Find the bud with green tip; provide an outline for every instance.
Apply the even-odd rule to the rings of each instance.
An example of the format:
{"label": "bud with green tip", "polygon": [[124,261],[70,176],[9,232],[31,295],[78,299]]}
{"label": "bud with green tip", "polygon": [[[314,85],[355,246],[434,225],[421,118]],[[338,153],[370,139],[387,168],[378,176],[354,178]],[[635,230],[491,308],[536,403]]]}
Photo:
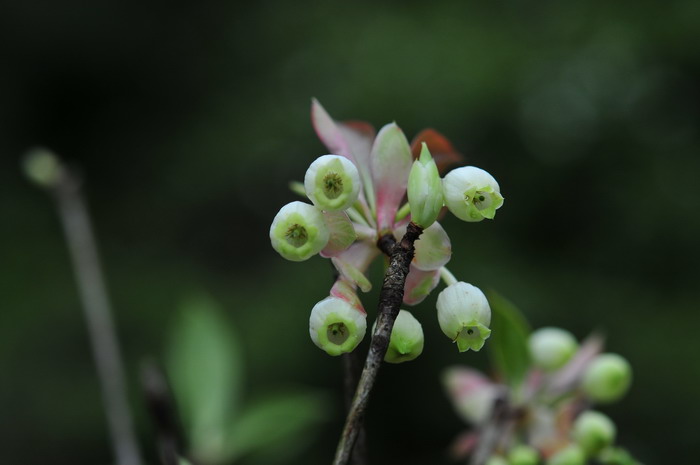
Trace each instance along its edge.
{"label": "bud with green tip", "polygon": [[581,447],[576,444],[570,444],[570,445],[559,451],[546,461],[546,465],[586,465],[586,457]]}
{"label": "bud with green tip", "polygon": [[24,158],[22,163],[26,176],[33,182],[42,187],[47,188],[54,187],[60,180],[64,173],[63,169],[58,159],[54,153],[47,149],[41,148],[34,148],[27,153]]}
{"label": "bud with green tip", "polygon": [[425,143],[423,143],[420,157],[414,162],[409,175],[408,181],[407,194],[411,212],[411,220],[415,223],[424,228],[428,228],[436,219],[443,205],[444,200],[443,196],[442,183],[436,164],[431,155]]}
{"label": "bud with green tip", "polygon": [[600,452],[597,459],[602,465],[637,465],[639,464],[625,449],[617,447],[609,447]]}
{"label": "bud with green tip", "polygon": [[557,370],[565,365],[575,353],[578,347],[578,343],[572,334],[565,330],[559,328],[545,327],[535,331],[530,335],[529,342],[529,347],[533,362],[537,366],[547,371]]}
{"label": "bud with green tip", "polygon": [[[424,345],[424,337],[422,327],[419,321],[409,312],[404,310],[400,310],[392,329],[389,345],[384,360],[389,363],[400,363],[413,360],[422,353]],[[376,320],[372,330],[373,333],[376,327]]]}
{"label": "bud with green tip", "polygon": [[328,211],[344,210],[353,205],[358,198],[361,186],[359,172],[353,163],[348,159],[342,156],[329,154],[317,158],[309,167],[305,174],[304,185],[307,196],[318,208]]}
{"label": "bud with green tip", "polygon": [[616,354],[609,353],[600,355],[594,359],[585,371],[582,382],[582,386],[583,390],[588,397],[594,401],[603,403],[612,402],[622,397],[627,391],[631,383],[631,368],[628,362],[622,357]]}
{"label": "bud with green tip", "polygon": [[464,221],[473,222],[481,221],[485,218],[493,219],[497,209],[502,206],[504,200],[500,193],[500,187],[494,178],[488,172],[476,167],[468,166],[454,169],[446,175],[443,181],[443,187],[446,207],[456,216]]}
{"label": "bud with green tip", "polygon": [[539,462],[539,454],[537,450],[532,447],[525,445],[519,445],[510,450],[508,455],[509,463],[512,465],[537,465]]}
{"label": "bud with green tip", "polygon": [[614,442],[616,434],[616,427],[609,417],[597,411],[586,411],[579,416],[574,423],[573,428],[573,437],[587,455],[591,456],[595,455],[605,448],[609,446]]}
{"label": "bud with green tip", "polygon": [[303,261],[318,253],[326,246],[330,235],[320,210],[311,205],[298,201],[294,201],[282,207],[275,217],[270,229],[270,237],[273,248],[285,259],[293,261]]}
{"label": "bud with green tip", "polygon": [[480,351],[491,332],[489,328],[491,317],[491,311],[487,300],[482,291],[470,284],[463,282],[457,282],[444,289],[439,295],[437,301],[438,318],[440,326],[444,334],[457,343],[460,353],[469,350]]}
{"label": "bud with green tip", "polygon": [[353,351],[364,337],[366,330],[366,315],[345,300],[331,296],[317,303],[313,308],[310,316],[309,325],[310,336],[314,344],[330,355],[335,356]]}

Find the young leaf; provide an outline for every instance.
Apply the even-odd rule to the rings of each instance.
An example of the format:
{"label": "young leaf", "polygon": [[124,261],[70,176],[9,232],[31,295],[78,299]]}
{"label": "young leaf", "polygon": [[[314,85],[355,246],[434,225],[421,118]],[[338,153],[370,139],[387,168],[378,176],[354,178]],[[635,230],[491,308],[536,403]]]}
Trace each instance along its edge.
{"label": "young leaf", "polygon": [[530,358],[528,344],[530,329],[528,324],[521,312],[509,301],[491,289],[487,294],[492,312],[492,321],[491,326],[492,332],[489,346],[493,364],[506,383],[512,386],[517,386],[522,382],[530,366]]}
{"label": "young leaf", "polygon": [[357,239],[357,235],[354,229],[353,225],[348,216],[344,211],[328,211],[323,213],[325,223],[330,233],[330,237],[328,242],[324,248],[320,253],[321,256],[326,258],[334,256],[345,250]]}
{"label": "young leaf", "polygon": [[371,156],[372,174],[376,191],[376,208],[379,232],[391,229],[400,203],[406,192],[408,177],[412,164],[412,157],[409,145],[403,132],[394,122],[384,126],[379,132],[374,142]]}
{"label": "young leaf", "polygon": [[224,446],[227,425],[235,411],[241,388],[242,363],[239,345],[236,338],[218,305],[208,297],[200,296],[185,302],[172,327],[166,358],[168,373],[187,434],[194,455],[207,461],[218,462]]}

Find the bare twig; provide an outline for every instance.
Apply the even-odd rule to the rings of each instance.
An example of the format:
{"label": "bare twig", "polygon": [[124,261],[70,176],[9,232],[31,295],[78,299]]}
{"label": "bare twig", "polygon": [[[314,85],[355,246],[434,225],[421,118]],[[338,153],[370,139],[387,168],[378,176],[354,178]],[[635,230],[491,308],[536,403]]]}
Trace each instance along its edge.
{"label": "bare twig", "polygon": [[[358,351],[353,351],[342,356],[343,361],[344,381],[344,386],[346,409],[349,411],[351,407],[354,394],[358,384],[362,367],[362,363]],[[355,444],[351,454],[351,465],[367,465],[367,459],[366,431],[361,422]]]}
{"label": "bare twig", "polygon": [[141,367],[141,382],[150,417],[156,431],[160,457],[163,465],[178,465],[182,452],[182,435],[176,407],[165,375],[153,359],[145,359]]}
{"label": "bare twig", "polygon": [[365,363],[345,424],[344,429],[338,444],[333,465],[346,465],[358,435],[368,402],[369,396],[375,382],[378,372],[387,350],[393,325],[399,312],[403,297],[405,282],[414,253],[414,244],[421,234],[423,230],[420,226],[410,223],[402,240],[398,243],[392,245],[393,236],[389,235],[382,236],[378,241],[378,246],[381,250],[390,255],[390,263],[385,275],[380,297],[377,322],[376,327]]}
{"label": "bare twig", "polygon": [[132,420],[127,399],[124,372],[117,338],[111,315],[111,311],[98,257],[95,240],[91,228],[87,211],[80,190],[80,182],[67,170],[63,167],[62,174],[56,181],[51,191],[54,195],[70,252],[76,277],[94,357],[100,381],[109,429],[118,465],[140,465],[141,459],[133,428]]}

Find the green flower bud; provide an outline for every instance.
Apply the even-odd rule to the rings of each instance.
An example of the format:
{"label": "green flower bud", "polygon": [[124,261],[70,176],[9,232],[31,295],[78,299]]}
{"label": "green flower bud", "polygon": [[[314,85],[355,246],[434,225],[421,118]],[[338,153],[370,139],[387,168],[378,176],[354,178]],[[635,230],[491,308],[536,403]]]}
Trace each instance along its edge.
{"label": "green flower bud", "polygon": [[627,391],[631,383],[631,368],[628,362],[622,357],[616,354],[609,353],[600,355],[593,360],[586,370],[583,377],[582,384],[583,390],[588,397],[597,402],[606,403],[615,401],[622,397]]}
{"label": "green flower bud", "polygon": [[443,196],[441,179],[436,164],[431,155],[425,143],[423,143],[419,159],[415,160],[411,169],[408,180],[407,194],[411,212],[411,220],[415,223],[424,228],[428,228],[436,219],[443,205]]}
{"label": "green flower bud", "polygon": [[597,458],[600,463],[604,465],[638,465],[638,463],[625,449],[617,447],[609,447],[601,451]]}
{"label": "green flower bud", "polygon": [[578,347],[578,343],[571,333],[562,329],[549,327],[536,330],[530,335],[529,342],[529,347],[533,362],[537,366],[545,370],[550,371],[556,370],[564,366],[571,358],[575,353]]}
{"label": "green flower bud", "polygon": [[444,289],[439,295],[437,301],[438,318],[439,324],[444,334],[457,343],[460,353],[471,349],[478,352],[483,346],[485,341],[489,336],[491,332],[489,328],[491,317],[491,311],[487,300],[482,291],[470,284],[462,282],[457,282]]}
{"label": "green flower bud", "polygon": [[345,210],[354,204],[358,198],[361,185],[359,173],[355,165],[347,158],[337,155],[323,155],[312,162],[305,174],[304,185],[307,196],[320,209],[330,211]]}
{"label": "green flower bud", "polygon": [[508,455],[508,458],[511,465],[537,465],[539,462],[539,454],[537,450],[529,446],[525,445],[519,445],[512,448]]}
{"label": "green flower bud", "polygon": [[504,200],[500,193],[499,185],[489,173],[479,168],[468,166],[453,170],[446,175],[443,181],[445,203],[450,211],[456,216],[464,221],[473,222],[481,221],[485,218],[493,219],[497,209],[501,207]]}
{"label": "green flower bud", "polygon": [[[424,337],[422,327],[419,321],[409,312],[404,310],[400,310],[392,329],[389,346],[384,359],[387,363],[400,363],[416,359],[422,353],[424,345]],[[373,334],[376,327],[376,320],[372,330]]]}
{"label": "green flower bud", "polygon": [[485,465],[509,465],[509,463],[504,457],[496,455],[492,455],[486,462]]}
{"label": "green flower bud", "polygon": [[366,330],[366,315],[345,300],[331,296],[317,303],[313,308],[310,316],[309,325],[310,336],[314,344],[332,356],[336,356],[354,350],[364,337]]}
{"label": "green flower bud", "polygon": [[329,232],[323,218],[321,211],[311,205],[298,201],[294,201],[282,207],[275,217],[270,229],[270,237],[272,246],[283,258],[293,261],[304,261],[321,251],[329,241]]}
{"label": "green flower bud", "polygon": [[47,188],[55,186],[64,174],[63,169],[58,159],[54,153],[44,148],[34,148],[27,153],[23,160],[23,166],[26,176],[33,182],[42,187]]}
{"label": "green flower bud", "polygon": [[581,447],[576,444],[572,444],[559,451],[547,460],[546,465],[586,465],[586,457]]}
{"label": "green flower bud", "polygon": [[573,437],[583,450],[589,456],[593,456],[613,443],[616,435],[616,427],[609,417],[597,411],[586,411],[579,416],[574,423],[573,428]]}

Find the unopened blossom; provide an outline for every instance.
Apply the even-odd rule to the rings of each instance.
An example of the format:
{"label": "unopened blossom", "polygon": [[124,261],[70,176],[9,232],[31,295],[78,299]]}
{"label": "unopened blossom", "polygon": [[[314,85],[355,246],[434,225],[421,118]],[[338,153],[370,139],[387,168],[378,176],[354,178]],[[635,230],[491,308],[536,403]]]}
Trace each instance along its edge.
{"label": "unopened blossom", "polygon": [[311,205],[299,201],[295,201],[283,206],[273,220],[270,230],[270,237],[273,248],[284,258],[291,261],[303,261],[318,253],[326,246],[330,235],[321,211]]}
{"label": "unopened blossom", "polygon": [[616,427],[609,417],[597,411],[586,411],[579,416],[574,423],[573,428],[573,436],[576,441],[588,456],[592,456],[596,454],[613,443],[616,435]]}
{"label": "unopened blossom", "polygon": [[319,302],[313,307],[309,322],[309,332],[313,343],[330,355],[335,356],[350,352],[355,349],[364,337],[366,330],[366,315],[347,301],[337,297],[331,296]]}
{"label": "unopened blossom", "polygon": [[603,403],[612,402],[622,397],[627,391],[631,383],[632,372],[629,364],[626,359],[616,354],[608,353],[600,355],[593,360],[586,370],[583,377],[582,383],[583,391],[588,397],[594,401]]}
{"label": "unopened blossom", "polygon": [[346,158],[338,155],[329,154],[321,156],[312,162],[305,174],[304,185],[307,196],[318,208],[328,211],[344,210],[353,205],[358,198],[361,186],[360,175],[354,164]]}
{"label": "unopened blossom", "polygon": [[437,166],[430,153],[426,144],[423,142],[420,157],[413,163],[408,180],[407,195],[410,206],[411,216],[412,221],[422,227],[427,228],[434,223],[443,205],[443,195],[441,181]]}
{"label": "unopened blossom", "polygon": [[482,169],[472,166],[467,166],[452,170],[445,177],[443,181],[443,189],[446,205],[453,214],[464,221],[473,222],[481,221],[485,218],[493,219],[497,209],[502,206],[504,200],[500,193],[500,188],[494,177]]}
{"label": "unopened blossom", "polygon": [[404,310],[400,310],[392,329],[389,346],[384,360],[390,363],[400,363],[416,359],[422,353],[424,345],[424,337],[422,327],[419,321],[409,312]]}
{"label": "unopened blossom", "polygon": [[564,329],[550,327],[547,327],[536,330],[531,334],[528,342],[531,356],[534,364],[544,370],[549,371],[556,370],[564,366],[571,358],[575,353],[578,347],[578,343],[572,334]]}
{"label": "unopened blossom", "polygon": [[487,300],[483,292],[473,285],[463,282],[456,282],[443,290],[439,295],[437,300],[438,320],[444,334],[457,343],[460,353],[469,350],[480,351],[491,332],[489,328],[491,317],[491,311]]}

